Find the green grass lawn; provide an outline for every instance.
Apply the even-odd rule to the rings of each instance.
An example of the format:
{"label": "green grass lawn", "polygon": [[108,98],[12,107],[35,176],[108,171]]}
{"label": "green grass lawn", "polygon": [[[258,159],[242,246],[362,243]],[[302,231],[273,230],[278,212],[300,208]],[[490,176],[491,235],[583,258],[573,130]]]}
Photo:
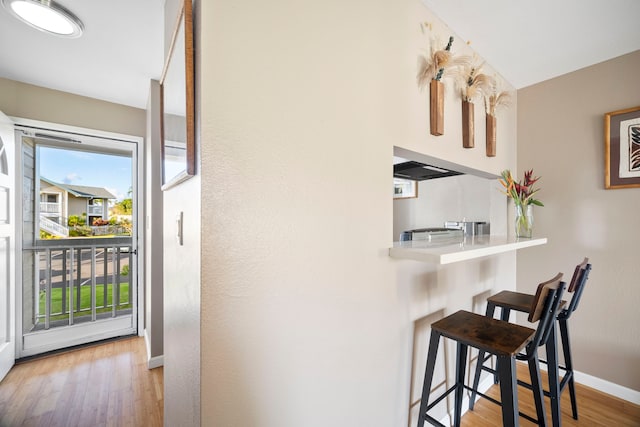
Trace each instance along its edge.
{"label": "green grass lawn", "polygon": [[[81,298],[80,313],[75,305],[77,298],[77,288],[74,288],[74,316],[82,316],[91,315],[91,285],[83,285],[80,292]],[[51,311],[52,315],[49,320],[59,320],[68,318],[68,314],[57,314],[62,312],[62,288],[51,288]],[[129,283],[120,283],[120,303],[117,309],[124,309],[131,308],[131,302],[129,298]],[[104,285],[96,285],[96,306],[99,307],[103,305],[104,297]],[[41,290],[39,298],[39,313],[44,316],[45,310],[45,303],[46,293]],[[112,284],[107,284],[107,305],[112,304]],[[113,311],[111,307],[105,308],[97,308],[95,312],[100,313]],[[66,297],[67,299],[67,310],[69,306],[68,302],[69,294],[67,287]]]}

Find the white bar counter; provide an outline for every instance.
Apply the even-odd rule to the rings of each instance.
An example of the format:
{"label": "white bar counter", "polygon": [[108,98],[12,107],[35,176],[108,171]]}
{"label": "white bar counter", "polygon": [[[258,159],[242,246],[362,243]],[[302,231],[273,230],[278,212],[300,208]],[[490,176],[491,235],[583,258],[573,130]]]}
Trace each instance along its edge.
{"label": "white bar counter", "polygon": [[516,250],[546,244],[547,238],[520,238],[501,236],[484,236],[467,237],[463,240],[451,241],[430,242],[425,240],[416,240],[400,242],[394,242],[394,246],[388,250],[390,257],[398,259],[406,259],[437,264],[448,264]]}

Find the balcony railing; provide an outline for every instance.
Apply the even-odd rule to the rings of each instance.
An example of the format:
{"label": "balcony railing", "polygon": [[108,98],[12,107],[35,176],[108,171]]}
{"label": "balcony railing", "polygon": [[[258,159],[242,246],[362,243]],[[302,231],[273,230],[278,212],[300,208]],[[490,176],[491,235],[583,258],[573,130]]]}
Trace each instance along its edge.
{"label": "balcony railing", "polygon": [[34,247],[27,249],[34,251],[40,277],[34,283],[37,299],[33,308],[35,326],[34,330],[48,329],[52,327],[63,326],[131,313],[135,284],[131,280],[130,266],[132,258],[132,239],[128,237],[117,237],[113,238],[97,238],[38,240]]}
{"label": "balcony railing", "polygon": [[102,215],[103,213],[103,206],[101,205],[89,205],[88,208],[88,215]]}
{"label": "balcony railing", "polygon": [[43,213],[55,213],[60,214],[61,212],[61,204],[59,203],[44,202],[40,202],[40,212]]}
{"label": "balcony railing", "polygon": [[69,231],[68,227],[62,225],[42,215],[41,215],[39,219],[39,224],[41,229],[55,236],[65,237],[69,237]]}

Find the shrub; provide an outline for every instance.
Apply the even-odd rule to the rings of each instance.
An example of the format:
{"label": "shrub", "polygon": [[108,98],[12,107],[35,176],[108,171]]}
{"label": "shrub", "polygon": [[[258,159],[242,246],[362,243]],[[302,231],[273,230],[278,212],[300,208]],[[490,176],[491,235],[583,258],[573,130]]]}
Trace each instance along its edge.
{"label": "shrub", "polygon": [[110,221],[99,218],[97,218],[93,220],[92,225],[95,226],[102,226],[109,225],[109,222]]}
{"label": "shrub", "polygon": [[85,237],[90,236],[92,235],[92,231],[90,227],[86,226],[75,226],[69,230],[69,236],[72,237]]}

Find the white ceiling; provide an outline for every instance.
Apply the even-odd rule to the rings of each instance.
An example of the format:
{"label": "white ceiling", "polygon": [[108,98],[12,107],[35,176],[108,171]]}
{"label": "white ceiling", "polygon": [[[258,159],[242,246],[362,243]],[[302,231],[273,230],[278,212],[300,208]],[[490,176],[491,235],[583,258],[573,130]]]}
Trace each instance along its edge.
{"label": "white ceiling", "polygon": [[150,79],[159,79],[163,66],[164,44],[164,0],[56,0],[82,20],[85,28],[84,35],[76,39],[66,39],[46,34],[24,24],[9,13],[4,7],[0,6],[0,77],[141,108],[146,108]]}
{"label": "white ceiling", "polygon": [[[163,63],[164,0],[59,0],[58,2],[76,14],[85,24],[85,33],[78,40],[53,37],[24,25],[0,6],[0,77],[137,107],[145,108],[147,100],[149,79],[159,79]],[[471,47],[517,88],[523,87],[640,49],[640,0],[540,0],[527,2],[512,0],[422,0],[424,4],[445,22],[458,35],[471,43]]]}
{"label": "white ceiling", "polygon": [[471,46],[473,50],[495,69],[508,81],[518,89],[640,49],[640,0],[538,0],[534,1],[504,0],[421,0],[425,5]]}

